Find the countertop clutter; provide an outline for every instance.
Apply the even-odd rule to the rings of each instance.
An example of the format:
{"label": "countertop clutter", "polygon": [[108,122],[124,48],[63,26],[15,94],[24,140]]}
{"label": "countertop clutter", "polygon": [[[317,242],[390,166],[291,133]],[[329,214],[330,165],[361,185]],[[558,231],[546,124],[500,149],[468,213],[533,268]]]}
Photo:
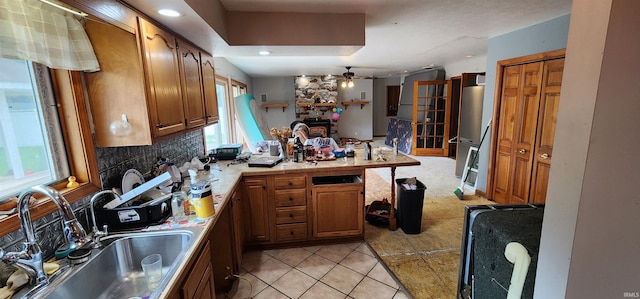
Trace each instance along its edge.
{"label": "countertop clutter", "polygon": [[[332,242],[344,242],[364,239],[364,177],[366,168],[391,167],[419,165],[420,162],[402,154],[396,156],[388,153],[386,160],[364,160],[362,149],[356,148],[354,157],[344,157],[328,161],[297,162],[285,161],[271,168],[250,167],[247,162],[220,161],[210,164],[209,171],[198,171],[197,180],[210,182],[215,213],[203,219],[193,214],[171,216],[163,223],[121,233],[112,231],[102,240],[115,240],[124,235],[144,236],[148,235],[168,237],[186,232],[191,237],[156,247],[145,245],[148,250],[145,254],[158,253],[177,244],[184,248],[167,273],[168,265],[164,262],[162,284],[152,293],[150,298],[212,298],[216,294],[230,290],[239,271],[243,250],[248,247],[266,247],[299,246]],[[90,282],[81,282],[83,275],[71,277],[60,283],[85,284]],[[269,154],[251,156],[249,161]],[[80,266],[76,271],[82,271],[91,267]],[[138,273],[141,269],[130,268],[131,273]]]}

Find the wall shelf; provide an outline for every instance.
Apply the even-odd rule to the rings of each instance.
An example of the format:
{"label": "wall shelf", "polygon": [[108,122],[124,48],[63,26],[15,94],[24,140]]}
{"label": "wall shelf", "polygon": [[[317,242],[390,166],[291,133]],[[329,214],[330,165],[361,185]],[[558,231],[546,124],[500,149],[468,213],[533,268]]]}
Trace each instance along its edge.
{"label": "wall shelf", "polygon": [[346,111],[349,105],[360,105],[362,110],[364,106],[365,105],[371,103],[368,101],[353,101],[349,102],[343,102],[341,103]]}
{"label": "wall shelf", "polygon": [[336,103],[298,103],[298,106],[301,107],[308,107],[312,108],[317,107],[335,107],[336,105]]}
{"label": "wall shelf", "polygon": [[290,105],[287,103],[264,103],[261,105],[262,109],[263,107],[268,114],[269,107],[270,108],[272,108],[281,107],[283,112],[285,112],[285,109]]}

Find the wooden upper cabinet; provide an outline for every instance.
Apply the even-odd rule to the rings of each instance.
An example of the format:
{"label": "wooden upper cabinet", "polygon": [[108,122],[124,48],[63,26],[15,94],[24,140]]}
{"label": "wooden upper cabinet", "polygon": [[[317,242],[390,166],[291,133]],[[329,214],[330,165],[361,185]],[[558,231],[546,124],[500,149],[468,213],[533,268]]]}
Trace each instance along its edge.
{"label": "wooden upper cabinet", "polygon": [[[149,145],[153,142],[149,120],[148,107],[146,96],[144,72],[136,34],[106,23],[87,19],[85,27],[86,32],[92,43],[95,53],[100,65],[100,71],[84,73],[96,139],[96,146],[103,147]],[[120,120],[124,113],[132,129],[131,134],[125,137],[116,136],[110,133],[110,125],[113,121]]]}
{"label": "wooden upper cabinet", "polygon": [[201,62],[200,51],[184,41],[178,40],[178,46],[180,69],[180,75],[181,79],[184,110],[184,114],[187,128],[193,128],[205,125],[205,107],[202,84],[201,71]]}
{"label": "wooden upper cabinet", "polygon": [[141,18],[138,18],[141,36],[140,37],[143,50],[145,75],[147,80],[147,92],[149,100],[150,112],[150,119],[154,137],[158,137],[181,131],[185,129],[185,122],[182,98],[177,45],[175,37],[166,31]]}
{"label": "wooden upper cabinet", "polygon": [[206,123],[209,124],[217,123],[219,119],[218,109],[218,105],[216,89],[215,74],[214,61],[212,56],[201,51],[201,59],[202,79],[205,103]]}

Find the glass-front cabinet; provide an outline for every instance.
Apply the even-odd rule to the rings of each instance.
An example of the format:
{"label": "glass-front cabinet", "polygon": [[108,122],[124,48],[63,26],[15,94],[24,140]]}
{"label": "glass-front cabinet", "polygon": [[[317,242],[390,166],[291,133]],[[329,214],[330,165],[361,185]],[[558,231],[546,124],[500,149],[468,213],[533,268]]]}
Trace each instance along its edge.
{"label": "glass-front cabinet", "polygon": [[415,81],[414,86],[413,115],[412,120],[412,155],[435,156],[448,156],[449,125],[449,118],[451,103],[450,97],[451,93],[451,85],[449,80],[435,80],[431,81]]}

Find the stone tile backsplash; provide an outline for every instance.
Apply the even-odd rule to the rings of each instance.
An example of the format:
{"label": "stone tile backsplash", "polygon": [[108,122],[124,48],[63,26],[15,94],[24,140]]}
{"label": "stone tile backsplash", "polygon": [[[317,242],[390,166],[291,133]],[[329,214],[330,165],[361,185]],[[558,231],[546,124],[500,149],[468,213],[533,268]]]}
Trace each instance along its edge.
{"label": "stone tile backsplash", "polygon": [[[109,148],[96,148],[96,153],[102,188],[119,187],[118,181],[127,170],[132,168],[141,172],[146,179],[152,177],[153,166],[159,157],[166,158],[180,166],[194,157],[205,153],[202,130],[196,130],[172,139],[166,140],[150,146],[119,147]],[[56,211],[34,222],[36,235],[42,250],[47,258],[53,257],[55,250],[65,242],[62,232],[60,213]],[[91,195],[71,204],[76,217],[89,234],[91,231],[91,225],[89,220],[88,205]],[[0,237],[0,247],[7,251],[19,251],[23,249],[23,234],[20,229],[4,236]]]}

